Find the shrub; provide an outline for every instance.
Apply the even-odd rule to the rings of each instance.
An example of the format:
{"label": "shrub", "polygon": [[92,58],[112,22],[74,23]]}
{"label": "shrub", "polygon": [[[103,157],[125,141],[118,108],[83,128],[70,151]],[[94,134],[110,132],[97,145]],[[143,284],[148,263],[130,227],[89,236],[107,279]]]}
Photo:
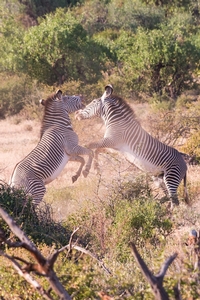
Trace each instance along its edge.
{"label": "shrub", "polygon": [[[0,74],[1,83],[0,92],[0,119],[2,119],[8,116],[10,116],[18,114],[24,107],[29,105],[34,102],[35,98],[34,94],[37,89],[35,85],[34,87],[34,84],[29,82],[26,77],[22,76],[21,77],[15,76],[6,76],[3,72],[1,76]],[[33,110],[34,108],[32,104],[31,109],[31,114],[33,117]],[[37,101],[39,105],[39,96]],[[38,93],[36,93],[36,96],[38,96]],[[38,112],[38,108],[37,106],[37,110]]]}
{"label": "shrub", "polygon": [[[48,245],[54,244],[59,246],[68,243],[71,234],[62,223],[53,221],[53,212],[51,206],[44,203],[41,207],[37,209],[32,205],[31,198],[26,196],[23,190],[17,189],[12,188],[2,182],[0,185],[0,204],[3,209],[12,217],[25,233],[36,243],[45,243]],[[10,234],[10,230],[4,223],[1,219],[0,224],[8,236]]]}

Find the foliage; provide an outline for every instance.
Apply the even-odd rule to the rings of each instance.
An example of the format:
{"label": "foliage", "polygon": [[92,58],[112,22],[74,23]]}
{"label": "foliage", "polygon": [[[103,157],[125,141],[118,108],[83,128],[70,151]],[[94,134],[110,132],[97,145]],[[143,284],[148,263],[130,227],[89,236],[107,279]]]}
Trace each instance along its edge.
{"label": "foliage", "polygon": [[[72,299],[95,299],[96,294],[97,295],[99,284],[95,285],[94,282],[97,275],[100,279],[103,274],[94,264],[95,263],[86,257],[81,257],[79,253],[73,251],[70,256],[66,253],[60,254],[56,261],[55,270],[60,280],[60,281],[74,298]],[[32,300],[41,299],[37,292],[23,279],[19,276],[9,263],[5,264],[5,257],[4,260],[0,256],[0,265],[1,279],[0,296],[7,300],[11,299],[17,299],[19,298],[25,300],[31,299]],[[7,254],[16,256],[18,251],[18,255],[23,257],[26,260],[30,260],[30,258],[25,251],[16,249],[7,249]],[[53,247],[48,247],[44,244],[40,244],[41,252],[47,256],[53,251]],[[42,284],[47,290],[47,285],[44,279],[36,275],[36,280]],[[55,293],[51,293],[54,298],[52,299],[57,299]]]}
{"label": "foliage", "polygon": [[126,1],[113,0],[108,6],[108,22],[110,26],[118,29],[129,30],[135,31],[138,27],[142,27],[151,30],[157,27],[162,22],[165,17],[164,14],[164,10],[160,9],[153,5],[146,5],[142,3],[138,0],[124,0]]}
{"label": "foliage", "polygon": [[121,70],[129,87],[133,89],[133,86],[140,91],[143,91],[151,95],[154,93],[167,93],[170,97],[175,98],[185,89],[192,86],[193,82],[193,74],[198,66],[197,63],[200,59],[199,54],[199,34],[193,34],[191,37],[191,29],[189,29],[191,21],[190,16],[181,14],[183,15],[177,15],[169,20],[167,24],[162,24],[159,29],[154,29],[150,31],[145,30],[142,28],[138,28],[136,34],[131,33],[126,31],[122,31],[120,36],[116,42],[118,46],[117,55],[118,53],[118,59],[123,62]]}
{"label": "foliage", "polygon": [[[115,255],[119,257],[123,256],[123,259],[129,259],[130,251],[128,245],[131,240],[141,247],[141,245],[151,244],[154,245],[160,242],[155,238],[158,233],[163,237],[169,234],[172,225],[166,217],[166,212],[165,208],[151,198],[149,186],[146,183],[144,178],[140,177],[134,181],[121,182],[119,185],[114,183],[110,187],[110,191],[106,199],[99,202],[96,198],[95,203],[98,203],[88,211],[81,209],[79,217],[71,215],[68,221],[71,227],[79,225],[75,222],[82,224],[82,228],[85,228],[83,234],[95,252],[103,254],[108,251],[110,244],[115,250]],[[101,206],[101,209],[99,209],[96,205]],[[91,224],[91,217],[92,219],[92,227]],[[98,213],[95,211],[98,209]]]}
{"label": "foliage", "polygon": [[[7,65],[3,64],[5,68],[13,68],[15,72],[22,72],[37,80],[46,84],[53,85],[54,83],[61,84],[66,80],[80,80],[84,82],[93,82],[101,77],[101,71],[105,68],[104,63],[104,59],[109,52],[106,48],[102,46],[87,36],[87,32],[83,28],[79,21],[74,18],[70,12],[65,13],[63,9],[58,9],[54,15],[52,14],[47,15],[45,19],[41,20],[40,25],[29,28],[18,40],[16,36],[15,39],[10,45],[11,64]],[[15,51],[15,55],[11,54]]]}
{"label": "foliage", "polygon": [[[23,191],[19,189],[15,189],[11,188],[5,184],[1,182],[0,189],[0,203],[1,207],[5,209],[11,217],[13,217],[18,225],[20,225],[22,230],[36,242],[50,244],[62,245],[67,243],[70,236],[70,232],[59,222],[55,222],[53,219],[53,213],[51,207],[47,205],[36,210],[32,204],[31,199],[27,197]],[[10,230],[3,224],[1,219],[0,225],[9,236]]]}
{"label": "foliage", "polygon": [[[180,227],[182,222],[188,220],[189,224],[200,217],[192,215],[189,208],[179,209],[173,213],[173,222],[165,207],[153,198],[146,177],[137,177],[136,180],[116,181],[109,185],[107,197],[101,198],[98,194],[84,209],[81,207],[65,221],[65,226],[69,232],[79,225],[80,230],[76,233],[77,243],[83,245],[103,261],[112,274],[106,274],[96,262],[74,250],[68,253],[62,253],[56,261],[55,270],[61,282],[74,299],[98,299],[98,291],[105,291],[116,299],[121,299],[122,294],[124,299],[153,299],[152,294],[135,261],[128,245],[129,241],[135,241],[139,252],[151,270],[157,272],[166,255],[176,243],[173,233],[174,226]],[[46,222],[52,220],[47,210],[42,216],[43,221],[42,226],[35,226],[41,211],[36,216],[32,210],[32,217],[28,218],[28,213],[25,206],[23,224],[18,218],[16,212],[16,202],[20,202],[18,198],[22,199],[23,193],[19,191],[13,195],[3,184],[0,192],[1,200],[9,213],[13,214],[23,229],[27,218],[31,226],[38,232],[34,237],[31,230],[26,232],[37,244],[43,255],[48,256],[55,248],[60,247],[60,243],[53,243],[43,237],[46,231]],[[192,267],[188,259],[181,257],[174,266],[170,267],[169,274],[166,278],[164,284],[171,297],[174,297],[173,288],[179,281],[181,286],[181,294],[184,300],[193,295],[194,299],[198,299],[198,285],[194,277],[187,274],[193,274]],[[37,293],[23,280],[19,278],[10,266],[0,256],[1,280],[4,289],[0,288],[0,294],[7,300],[11,294],[13,298],[19,295],[23,299],[38,299]],[[55,223],[50,228],[49,236],[64,235],[62,245],[69,243],[69,235],[60,227],[55,227]],[[9,255],[17,255],[16,251],[23,251],[19,249],[5,249]],[[21,256],[26,260],[28,253],[24,252]],[[9,200],[13,197],[13,202]],[[22,209],[18,209],[19,214]],[[9,201],[9,205],[5,204]]]}
{"label": "foliage", "polygon": [[15,2],[17,1],[12,1],[10,5],[6,5],[3,1],[4,5],[4,6],[1,7],[0,12],[0,16],[2,21],[0,25],[0,33],[1,31],[0,40],[1,45],[0,54],[0,71],[3,72],[8,72],[6,71],[12,72],[15,67],[15,66],[18,61],[18,53],[19,51],[22,47],[22,42],[24,30],[23,26],[17,17],[20,14],[19,9],[19,4],[16,8]]}
{"label": "foliage", "polygon": [[110,1],[103,0],[101,1],[97,0],[94,0],[90,1],[85,1],[83,5],[82,6],[78,6],[74,8],[74,14],[79,16],[81,21],[82,26],[86,29],[87,33],[92,36],[92,35],[96,33],[96,32],[103,31],[108,27],[107,24],[107,18],[108,14],[107,3]]}
{"label": "foliage", "polygon": [[44,3],[42,0],[28,0],[30,1],[26,1],[26,13],[31,16],[34,16],[35,19],[37,19],[37,17],[43,16],[50,13],[54,11],[58,8],[60,7],[61,8],[70,7],[75,5],[80,2],[82,1],[78,0],[49,0]]}
{"label": "foliage", "polygon": [[[59,85],[69,81],[79,81],[83,84],[93,84],[102,81],[112,81],[120,86],[124,85],[131,95],[135,90],[139,93],[144,92],[152,96],[154,93],[167,95],[174,99],[185,90],[196,85],[200,59],[199,26],[195,4],[185,0],[180,3],[164,3],[153,1],[148,2],[136,0],[134,2],[129,0],[91,1],[83,1],[78,4],[70,1],[71,9],[67,11],[63,8],[58,8],[55,13],[47,13],[44,18],[38,19],[36,25],[25,29],[22,21],[24,8],[31,6],[33,11],[43,5],[39,2],[30,1],[23,5],[13,0],[10,6],[3,2],[4,6],[0,14],[3,21],[0,27],[1,33],[0,40],[2,45],[0,53],[1,72],[10,71],[18,74],[24,73],[40,82],[50,85]],[[54,4],[53,0],[46,5],[54,10]],[[171,14],[166,14],[166,8],[171,10]],[[62,0],[58,5],[63,6]]]}
{"label": "foliage", "polygon": [[186,151],[185,152],[192,156],[195,155],[197,161],[200,163],[200,132],[198,131],[196,132],[194,132],[187,141],[182,148],[182,151]]}
{"label": "foliage", "polygon": [[[28,78],[24,76],[18,77],[17,75],[15,76],[5,73],[3,74],[5,75],[0,76],[1,81],[0,94],[0,119],[2,119],[8,116],[16,115],[17,114],[26,106],[30,105],[30,103],[39,104],[39,95],[34,95],[37,90],[37,85],[35,86],[33,82],[29,82],[31,81],[26,79]],[[33,117],[34,113],[34,109],[33,104],[31,110],[32,110],[31,114]]]}

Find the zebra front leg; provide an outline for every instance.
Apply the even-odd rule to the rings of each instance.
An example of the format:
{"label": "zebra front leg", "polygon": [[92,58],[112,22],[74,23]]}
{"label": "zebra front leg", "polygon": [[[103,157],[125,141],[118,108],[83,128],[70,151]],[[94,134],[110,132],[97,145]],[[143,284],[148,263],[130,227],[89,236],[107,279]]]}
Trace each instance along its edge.
{"label": "zebra front leg", "polygon": [[110,138],[106,137],[100,141],[95,143],[91,143],[86,146],[91,149],[95,149],[94,154],[94,168],[97,172],[97,175],[100,171],[98,160],[98,157],[99,153],[102,153],[106,151],[105,147],[106,148],[110,148],[115,149],[114,145],[115,145],[113,141]]}
{"label": "zebra front leg", "polygon": [[74,155],[72,156],[78,155],[76,156],[83,155],[87,155],[88,157],[88,159],[85,165],[85,169],[82,172],[83,176],[86,177],[87,177],[91,168],[91,165],[93,160],[94,154],[92,150],[81,146],[80,145],[76,145],[73,149],[73,152],[69,155]]}
{"label": "zebra front leg", "polygon": [[71,156],[69,160],[69,161],[80,162],[80,166],[78,170],[75,175],[72,176],[72,182],[74,183],[80,176],[83,168],[85,164],[85,161],[83,157],[76,155],[78,156]]}
{"label": "zebra front leg", "polygon": [[88,153],[88,155],[89,157],[84,170],[83,169],[83,173],[82,171],[84,177],[87,177],[91,168],[92,163],[94,156],[94,152],[90,149],[84,148],[87,149]]}

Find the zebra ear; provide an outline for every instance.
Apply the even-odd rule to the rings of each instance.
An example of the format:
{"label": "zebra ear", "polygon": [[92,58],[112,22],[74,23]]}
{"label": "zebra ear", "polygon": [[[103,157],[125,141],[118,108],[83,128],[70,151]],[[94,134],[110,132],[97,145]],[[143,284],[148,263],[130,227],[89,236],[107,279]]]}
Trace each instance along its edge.
{"label": "zebra ear", "polygon": [[45,100],[44,99],[40,99],[39,102],[41,104],[44,106],[45,104]]}
{"label": "zebra ear", "polygon": [[113,88],[111,84],[108,84],[105,88],[106,93],[109,97],[113,92]]}
{"label": "zebra ear", "polygon": [[60,101],[62,95],[62,91],[60,89],[56,91],[56,95]]}
{"label": "zebra ear", "polygon": [[105,91],[102,97],[101,98],[103,102],[105,98],[110,96],[112,94],[113,90],[113,88],[111,84],[109,84],[105,87]]}

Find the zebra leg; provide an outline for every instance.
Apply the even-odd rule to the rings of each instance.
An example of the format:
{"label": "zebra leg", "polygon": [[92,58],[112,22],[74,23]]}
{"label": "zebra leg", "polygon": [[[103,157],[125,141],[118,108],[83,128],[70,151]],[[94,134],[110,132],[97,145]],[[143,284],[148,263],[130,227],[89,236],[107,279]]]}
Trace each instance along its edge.
{"label": "zebra leg", "polygon": [[91,168],[92,163],[94,156],[94,154],[92,150],[90,149],[84,148],[82,149],[85,149],[86,152],[86,149],[89,157],[87,162],[86,163],[85,168],[82,173],[85,178],[87,177]]}
{"label": "zebra leg", "polygon": [[100,169],[98,161],[98,157],[99,153],[103,153],[107,150],[104,148],[97,148],[94,152],[94,168],[97,172],[98,175],[100,173]]}
{"label": "zebra leg", "polygon": [[72,180],[73,184],[80,176],[84,165],[85,165],[85,161],[83,157],[76,155],[78,156],[71,156],[69,160],[69,161],[80,162],[81,165],[80,166],[78,170],[74,176],[72,176]]}
{"label": "zebra leg", "polygon": [[83,155],[88,155],[88,159],[85,165],[85,169],[82,172],[83,176],[86,177],[87,177],[91,168],[91,165],[93,160],[94,154],[92,150],[81,146],[80,145],[76,145],[71,152],[72,153],[68,153],[68,155],[76,156]]}
{"label": "zebra leg", "polygon": [[177,190],[181,180],[179,177],[178,171],[177,168],[175,173],[174,169],[172,169],[166,173],[163,178],[169,195],[171,204],[171,208],[173,208],[175,204],[176,206],[179,205],[179,202],[177,194]]}
{"label": "zebra leg", "polygon": [[28,188],[26,187],[27,194],[29,194],[33,200],[33,203],[35,207],[39,205],[43,198],[46,191],[45,185],[44,184],[42,180],[38,179],[29,179],[29,186]]}
{"label": "zebra leg", "polygon": [[100,170],[98,161],[98,157],[99,153],[105,152],[105,148],[109,148],[116,149],[115,144],[113,140],[107,137],[104,137],[103,139],[98,142],[94,143],[91,143],[86,146],[91,149],[97,149],[94,152],[94,169],[98,171],[97,172],[98,174]]}
{"label": "zebra leg", "polygon": [[157,188],[161,188],[165,195],[166,196],[163,196],[160,200],[161,203],[164,203],[170,200],[169,197],[169,195],[168,190],[164,181],[164,174],[165,173],[161,174],[158,176],[152,176],[153,181]]}

